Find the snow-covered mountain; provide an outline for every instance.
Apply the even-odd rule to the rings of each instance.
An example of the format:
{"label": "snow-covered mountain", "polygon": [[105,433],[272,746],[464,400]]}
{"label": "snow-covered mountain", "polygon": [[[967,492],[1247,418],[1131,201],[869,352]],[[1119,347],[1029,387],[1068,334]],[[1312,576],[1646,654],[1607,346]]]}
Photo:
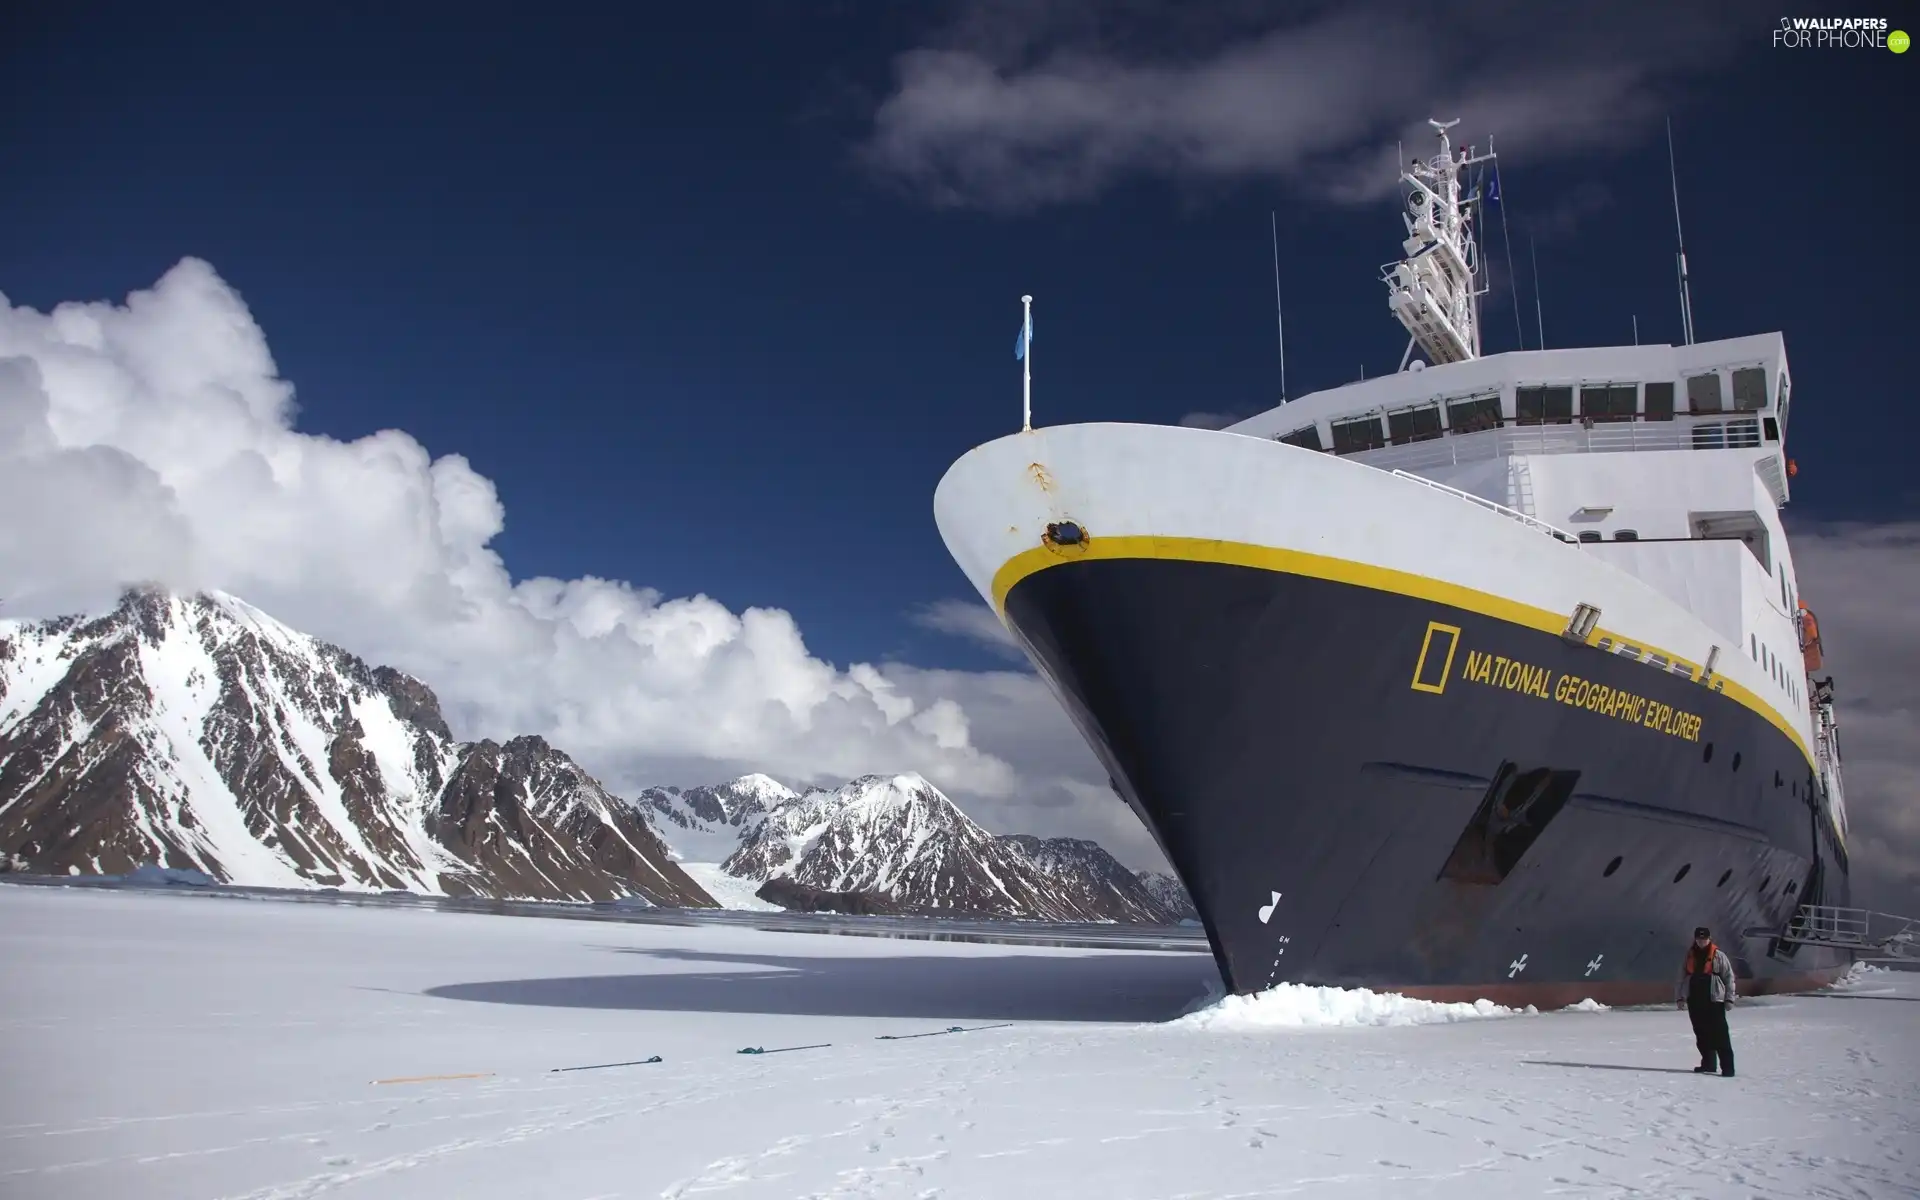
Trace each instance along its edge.
{"label": "snow-covered mountain", "polygon": [[913,912],[1041,919],[1173,923],[1181,917],[1096,843],[1077,839],[1041,839],[1023,835],[995,836],[974,822],[936,788],[917,774],[861,777],[836,790],[815,789],[776,805],[745,834],[737,851],[722,864],[729,875],[763,882],[762,898],[791,907],[814,907],[863,912]]}
{"label": "snow-covered mountain", "polygon": [[223,882],[284,887],[403,888],[417,892],[541,899],[609,899],[636,895],[658,904],[710,907],[714,901],[677,867],[640,813],[607,792],[570,758],[537,737],[463,743],[454,741],[433,694],[422,682],[290,629],[236,598],[218,593],[186,597],[135,588],[109,614],[32,623],[0,621],[0,855],[38,872],[120,874],[146,863],[197,869]]}
{"label": "snow-covered mountain", "polygon": [[721,863],[732,855],[773,808],[795,799],[798,794],[763,774],[751,774],[724,784],[689,788],[663,787],[645,789],[634,800],[661,835],[675,860],[702,863]]}
{"label": "snow-covered mountain", "polygon": [[1165,872],[1139,871],[1134,874],[1145,890],[1157,900],[1164,909],[1181,920],[1198,921],[1197,911],[1188,892],[1178,878]]}

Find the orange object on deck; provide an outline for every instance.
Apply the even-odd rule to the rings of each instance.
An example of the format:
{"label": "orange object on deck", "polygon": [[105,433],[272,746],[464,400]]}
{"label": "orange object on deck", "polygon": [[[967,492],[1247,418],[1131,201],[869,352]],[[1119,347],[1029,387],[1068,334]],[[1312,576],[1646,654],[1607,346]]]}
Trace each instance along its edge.
{"label": "orange object on deck", "polygon": [[1810,673],[1821,668],[1822,663],[1822,650],[1817,619],[1802,599],[1798,605],[1799,636],[1806,670]]}

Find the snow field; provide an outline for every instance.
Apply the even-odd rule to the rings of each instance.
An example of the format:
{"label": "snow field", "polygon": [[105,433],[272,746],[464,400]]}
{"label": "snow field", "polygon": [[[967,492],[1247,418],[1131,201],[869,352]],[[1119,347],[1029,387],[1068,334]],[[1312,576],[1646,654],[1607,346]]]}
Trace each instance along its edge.
{"label": "snow field", "polygon": [[[1494,1016],[1399,1028],[1425,1011],[1397,999],[1272,995],[1181,1015],[1212,981],[1205,954],[1069,950],[516,918],[177,895],[0,886],[0,1195],[24,1197],[335,1197],[1268,1196],[1913,1196],[1920,1184],[1913,1148],[1920,1115],[1920,988],[1913,977],[1871,973],[1828,995],[1750,999],[1733,1012],[1739,1079],[1697,1077],[1685,1015],[1669,1010]],[[1301,1011],[1338,1018],[1341,1003],[1376,1025],[1299,1028]],[[562,1073],[553,1068],[642,1060],[658,1053],[661,1063]]]}

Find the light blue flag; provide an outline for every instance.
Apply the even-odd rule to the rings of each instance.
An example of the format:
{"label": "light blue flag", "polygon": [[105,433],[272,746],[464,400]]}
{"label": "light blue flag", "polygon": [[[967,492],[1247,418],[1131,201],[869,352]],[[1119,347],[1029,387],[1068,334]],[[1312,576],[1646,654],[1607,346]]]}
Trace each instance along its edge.
{"label": "light blue flag", "polygon": [[1030,309],[1024,322],[1023,328],[1017,336],[1016,345],[1016,360],[1024,359],[1033,337],[1033,330]]}

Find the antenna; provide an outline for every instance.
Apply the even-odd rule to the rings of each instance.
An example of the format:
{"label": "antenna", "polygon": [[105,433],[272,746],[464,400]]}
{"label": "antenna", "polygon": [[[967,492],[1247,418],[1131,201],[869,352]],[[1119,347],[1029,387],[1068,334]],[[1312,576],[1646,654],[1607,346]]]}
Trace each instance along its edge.
{"label": "antenna", "polygon": [[1637,314],[1632,316],[1633,326],[1633,331],[1634,345],[1639,346],[1637,327]]}
{"label": "antenna", "polygon": [[1540,295],[1537,258],[1537,250],[1533,234],[1529,232],[1529,245],[1532,264],[1534,289],[1536,304],[1537,335],[1540,349],[1545,350],[1543,319]]}
{"label": "antenna", "polygon": [[1283,312],[1282,314],[1277,236],[1277,214],[1270,209],[1270,223],[1273,239],[1273,256],[1276,299],[1276,318],[1280,361],[1281,403],[1285,403],[1287,399],[1285,364]]}
{"label": "antenna", "polygon": [[1428,121],[1439,141],[1439,153],[1430,159],[1413,159],[1399,169],[1398,183],[1406,207],[1401,214],[1405,230],[1402,259],[1382,267],[1381,281],[1389,288],[1389,309],[1423,350],[1428,363],[1439,365],[1479,358],[1482,346],[1479,327],[1480,297],[1487,291],[1481,269],[1477,223],[1482,214],[1482,200],[1473,168],[1494,159],[1492,153],[1477,154],[1470,145],[1456,153],[1446,133],[1460,123]]}
{"label": "antenna", "polygon": [[1497,163],[1494,168],[1497,201],[1500,211],[1503,237],[1509,269],[1510,285],[1512,290],[1518,348],[1524,351],[1524,335],[1516,273],[1507,216],[1508,202],[1504,189],[1500,186]]}
{"label": "antenna", "polygon": [[1683,322],[1683,334],[1686,345],[1694,344],[1694,327],[1691,313],[1689,281],[1677,188],[1677,168],[1675,164],[1674,148],[1670,116],[1666,122],[1670,169],[1670,178],[1676,218],[1677,255],[1679,290]]}

